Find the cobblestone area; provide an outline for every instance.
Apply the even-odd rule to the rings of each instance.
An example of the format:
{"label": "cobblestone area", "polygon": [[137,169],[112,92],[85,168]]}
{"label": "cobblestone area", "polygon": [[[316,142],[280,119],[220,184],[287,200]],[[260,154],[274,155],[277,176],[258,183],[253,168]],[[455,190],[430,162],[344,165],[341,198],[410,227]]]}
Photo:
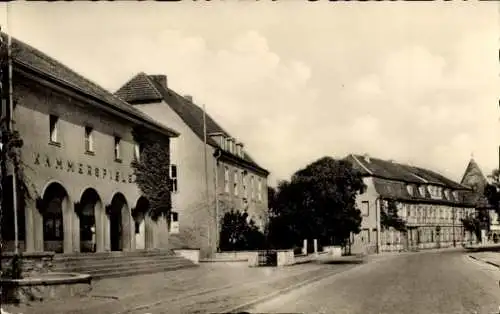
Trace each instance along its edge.
{"label": "cobblestone area", "polygon": [[201,264],[199,268],[181,270],[170,272],[97,281],[93,284],[93,291],[90,298],[70,298],[29,305],[17,306],[4,305],[4,309],[12,313],[34,314],[39,313],[86,313],[99,314],[127,312],[138,313],[152,312],[148,308],[156,309],[165,307],[165,302],[176,314],[175,307],[183,313],[196,313],[201,309],[224,306],[232,306],[267,293],[275,289],[296,283],[311,277],[337,269],[345,268],[341,265],[325,265],[313,263],[280,268],[269,267],[259,268],[250,268],[244,263],[212,263]]}

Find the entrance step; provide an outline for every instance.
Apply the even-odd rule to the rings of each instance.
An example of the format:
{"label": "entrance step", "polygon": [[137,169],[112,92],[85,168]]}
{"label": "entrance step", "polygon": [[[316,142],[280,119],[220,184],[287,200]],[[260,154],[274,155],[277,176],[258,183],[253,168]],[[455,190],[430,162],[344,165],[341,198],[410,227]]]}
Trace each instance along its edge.
{"label": "entrance step", "polygon": [[152,273],[169,271],[198,266],[191,261],[182,257],[174,255],[170,250],[156,250],[154,251],[113,252],[58,254],[54,257],[53,264],[53,271],[60,272],[71,272],[87,274],[91,275],[95,279],[121,277]]}

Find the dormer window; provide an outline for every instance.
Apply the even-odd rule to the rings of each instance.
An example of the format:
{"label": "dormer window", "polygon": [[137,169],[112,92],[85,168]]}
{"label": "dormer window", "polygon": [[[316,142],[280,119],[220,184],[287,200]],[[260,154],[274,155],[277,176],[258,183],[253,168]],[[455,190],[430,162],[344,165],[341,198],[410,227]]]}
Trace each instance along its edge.
{"label": "dormer window", "polygon": [[420,186],[419,189],[419,194],[422,196],[420,197],[425,197],[426,195],[425,190],[425,186]]}
{"label": "dormer window", "polygon": [[444,192],[445,198],[449,200],[450,198],[450,191],[447,189],[445,189]]}
{"label": "dormer window", "polygon": [[411,185],[407,185],[406,187],[408,192],[410,196],[413,196],[414,194],[414,186]]}

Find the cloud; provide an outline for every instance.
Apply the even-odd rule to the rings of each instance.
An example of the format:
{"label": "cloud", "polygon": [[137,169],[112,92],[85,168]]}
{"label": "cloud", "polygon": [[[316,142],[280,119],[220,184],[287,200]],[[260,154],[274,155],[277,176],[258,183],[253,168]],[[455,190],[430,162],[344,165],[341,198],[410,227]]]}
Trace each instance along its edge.
{"label": "cloud", "polygon": [[[275,5],[264,8],[247,5],[225,5],[199,11],[196,6],[174,6],[168,11],[159,6],[128,5],[120,8],[120,14],[115,14],[116,6],[101,4],[98,11],[94,5],[55,5],[40,11],[41,6],[14,5],[14,28],[17,35],[110,90],[115,90],[137,72],[143,71],[154,74],[167,74],[169,86],[182,94],[191,94],[199,105],[205,104],[209,113],[236,137],[244,142],[251,155],[272,172],[272,178],[286,178],[306,163],[326,155],[342,157],[350,153],[368,153],[378,157],[407,162],[441,171],[455,179],[460,179],[471,153],[486,172],[498,164],[497,146],[500,142],[498,126],[498,27],[494,19],[498,16],[486,5],[465,5],[429,10],[417,5],[381,9],[377,6],[360,9],[347,7],[289,5],[278,10]],[[293,18],[301,12],[301,19]]]}

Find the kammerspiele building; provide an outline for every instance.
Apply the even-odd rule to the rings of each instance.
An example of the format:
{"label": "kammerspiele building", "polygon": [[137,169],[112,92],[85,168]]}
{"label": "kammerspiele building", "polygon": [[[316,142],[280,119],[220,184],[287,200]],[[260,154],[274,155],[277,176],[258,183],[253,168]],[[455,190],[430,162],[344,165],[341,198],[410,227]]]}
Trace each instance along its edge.
{"label": "kammerspiele building", "polygon": [[[163,145],[168,147],[170,139],[179,135],[176,131],[156,122],[145,114],[69,68],[38,50],[13,38],[12,49],[13,67],[14,129],[19,131],[24,143],[21,152],[21,167],[24,173],[23,180],[17,190],[18,236],[20,251],[32,252],[51,251],[58,253],[126,251],[167,247],[168,231],[165,218],[154,222],[144,214],[148,207],[148,200],[144,197],[136,184],[131,162],[135,159],[140,159],[140,150],[132,135],[133,130],[151,132],[161,138]],[[4,251],[13,250],[14,238],[14,224],[12,198],[4,203],[4,218],[2,228],[4,240]],[[9,189],[10,176],[3,183],[7,195],[12,195],[12,183]],[[29,193],[22,193],[21,185],[26,186]]]}

